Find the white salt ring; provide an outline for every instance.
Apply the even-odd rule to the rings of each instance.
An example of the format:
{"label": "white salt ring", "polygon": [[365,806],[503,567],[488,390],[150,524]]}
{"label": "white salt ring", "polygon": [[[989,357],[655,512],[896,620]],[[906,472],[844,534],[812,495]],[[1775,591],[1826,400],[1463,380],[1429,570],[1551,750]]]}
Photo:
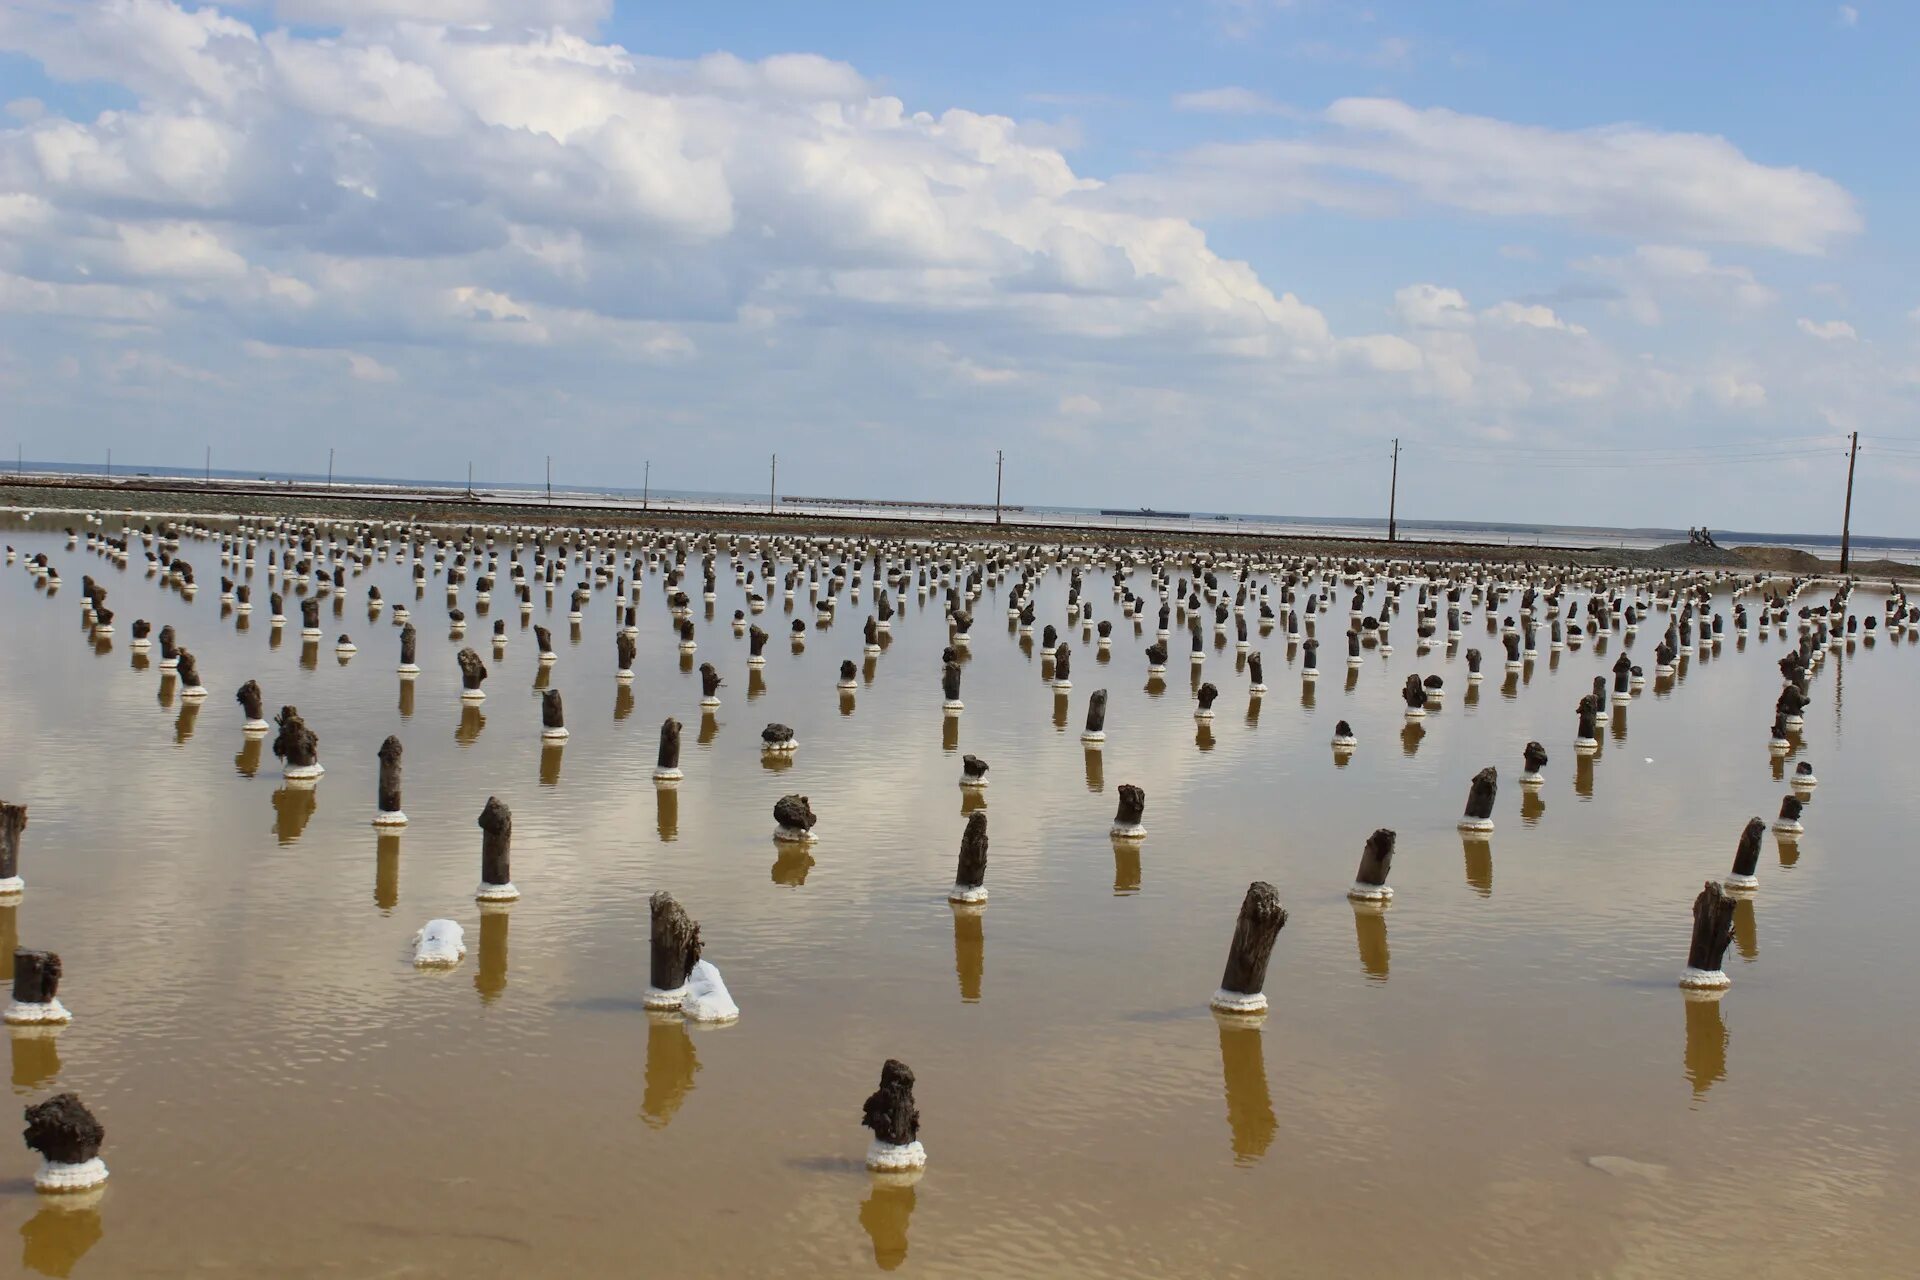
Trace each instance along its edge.
{"label": "white salt ring", "polygon": [[72,1014],[58,999],[58,997],[41,1003],[11,1002],[0,1016],[0,1021],[12,1026],[49,1025],[63,1025],[72,1021]]}
{"label": "white salt ring", "polygon": [[475,896],[477,901],[486,902],[510,902],[520,899],[520,892],[512,882],[497,885],[483,882],[477,888]]}
{"label": "white salt ring", "polygon": [[1389,902],[1393,896],[1392,887],[1385,885],[1373,885],[1356,881],[1348,891],[1349,899],[1359,902]]}
{"label": "white salt ring", "polygon": [[1209,1007],[1220,1012],[1245,1016],[1263,1013],[1268,1009],[1268,998],[1262,993],[1251,994],[1227,991],[1223,988],[1217,990],[1210,999]]}
{"label": "white salt ring", "polygon": [[107,1181],[109,1174],[107,1167],[100,1158],[95,1157],[85,1162],[74,1164],[45,1161],[33,1177],[36,1191],[51,1194],[69,1194],[97,1188]]}
{"label": "white salt ring", "polygon": [[948,899],[950,903],[970,905],[985,903],[988,899],[988,888],[984,885],[964,886],[957,883],[949,890]]}
{"label": "white salt ring", "polygon": [[907,1144],[889,1144],[876,1139],[869,1146],[866,1156],[866,1166],[868,1170],[881,1173],[902,1173],[923,1170],[927,1162],[927,1153],[918,1140]]}
{"label": "white salt ring", "polygon": [[1722,970],[1705,971],[1688,966],[1681,975],[1679,981],[1681,987],[1696,990],[1714,990],[1725,989],[1731,985],[1729,976]]}
{"label": "white salt ring", "polygon": [[1110,829],[1110,838],[1125,841],[1136,841],[1143,840],[1147,834],[1147,830],[1143,824],[1126,824],[1115,822]]}
{"label": "white salt ring", "polygon": [[403,810],[386,811],[382,810],[376,812],[371,824],[378,827],[397,827],[407,825],[409,820]]}
{"label": "white salt ring", "polygon": [[310,782],[318,779],[324,772],[324,767],[316,761],[314,764],[302,766],[298,765],[288,765],[283,768],[282,773],[284,779],[290,782]]}
{"label": "white salt ring", "polygon": [[1485,833],[1494,830],[1493,820],[1489,818],[1479,819],[1463,817],[1457,824],[1458,830],[1464,833]]}

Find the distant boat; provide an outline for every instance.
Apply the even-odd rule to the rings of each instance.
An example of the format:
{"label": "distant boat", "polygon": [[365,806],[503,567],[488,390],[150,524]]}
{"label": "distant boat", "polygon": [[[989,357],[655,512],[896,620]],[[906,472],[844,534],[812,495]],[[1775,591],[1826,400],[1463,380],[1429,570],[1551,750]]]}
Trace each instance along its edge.
{"label": "distant boat", "polygon": [[1099,514],[1106,516],[1134,516],[1167,519],[1192,519],[1192,514],[1187,512],[1159,511],[1146,507],[1135,510],[1113,509],[1102,509]]}

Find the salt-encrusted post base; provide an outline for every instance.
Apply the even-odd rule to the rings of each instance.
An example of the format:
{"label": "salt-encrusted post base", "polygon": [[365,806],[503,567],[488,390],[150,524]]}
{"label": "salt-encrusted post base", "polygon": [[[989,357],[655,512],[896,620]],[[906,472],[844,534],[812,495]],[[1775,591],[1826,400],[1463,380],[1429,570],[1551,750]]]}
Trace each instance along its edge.
{"label": "salt-encrusted post base", "polygon": [[927,1161],[927,1154],[921,1142],[917,1141],[905,1144],[891,1144],[875,1139],[870,1144],[865,1161],[868,1171],[883,1173],[895,1173],[924,1171]]}
{"label": "salt-encrusted post base", "polygon": [[1575,745],[1576,751],[1585,754],[1593,753],[1598,751],[1600,744],[1596,738],[1576,738]]}
{"label": "salt-encrusted post base", "polygon": [[1689,967],[1680,975],[1679,986],[1691,990],[1724,990],[1731,985],[1729,976],[1722,970],[1705,970]]}
{"label": "salt-encrusted post base", "polygon": [[964,702],[958,699],[943,700],[942,709],[947,715],[957,715],[964,710]]}
{"label": "salt-encrusted post base", "polygon": [[25,886],[24,878],[17,876],[0,879],[0,903],[22,896]]}
{"label": "salt-encrusted post base", "polygon": [[267,734],[272,730],[269,722],[263,719],[249,719],[243,723],[242,729],[244,734],[249,737],[259,737]]}
{"label": "salt-encrusted post base", "polygon": [[1723,885],[1728,892],[1734,894],[1751,894],[1759,888],[1759,881],[1756,875],[1735,873],[1731,873],[1723,880]]}
{"label": "salt-encrusted post base", "polygon": [[109,1174],[108,1168],[98,1156],[82,1163],[70,1164],[46,1161],[34,1175],[34,1186],[37,1192],[49,1194],[67,1194],[83,1192],[99,1187],[107,1181]]}
{"label": "salt-encrusted post base", "polygon": [[984,885],[963,886],[957,883],[949,889],[948,900],[951,904],[970,905],[984,904],[988,899],[988,888]]}
{"label": "salt-encrusted post base", "polygon": [[1085,744],[1097,746],[1104,743],[1106,739],[1105,730],[1096,730],[1092,731],[1084,731],[1079,739]]}
{"label": "salt-encrusted post base", "polygon": [[570,735],[570,731],[563,726],[559,727],[544,728],[541,735],[542,741],[557,742],[565,741]]}
{"label": "salt-encrusted post base", "polygon": [[650,1011],[677,1011],[682,1008],[688,993],[688,988],[684,985],[668,990],[664,990],[650,986],[645,991],[642,998],[643,1006]]}
{"label": "salt-encrusted post base", "polygon": [[677,768],[655,768],[652,777],[656,785],[669,786],[675,785],[684,778],[683,770]]}
{"label": "salt-encrusted post base", "polygon": [[465,956],[464,933],[458,922],[443,918],[429,921],[415,936],[415,950],[413,962],[416,968],[444,968],[456,965]]}
{"label": "salt-encrusted post base", "polygon": [[961,789],[974,792],[983,791],[989,786],[989,780],[984,777],[973,777],[963,775],[959,780],[959,785]]}
{"label": "salt-encrusted post base", "polygon": [[1358,902],[1386,902],[1392,899],[1394,891],[1389,885],[1374,885],[1356,881],[1347,892],[1348,899]]}
{"label": "salt-encrusted post base", "polygon": [[797,845],[811,844],[817,842],[819,837],[809,829],[797,827],[778,826],[773,833],[773,839],[780,844]]}
{"label": "salt-encrusted post base", "polygon": [[43,1003],[10,1002],[0,1019],[8,1026],[63,1025],[72,1021],[72,1013],[55,997]]}
{"label": "salt-encrusted post base", "polygon": [[497,885],[483,882],[477,888],[475,896],[478,902],[511,902],[520,899],[520,892],[512,882]]}
{"label": "salt-encrusted post base", "polygon": [[1494,822],[1490,819],[1461,818],[1457,825],[1458,831],[1470,833],[1491,833],[1494,829]]}
{"label": "salt-encrusted post base", "polygon": [[1772,825],[1772,829],[1775,834],[1784,838],[1795,839],[1804,833],[1804,824],[1797,820],[1777,819]]}
{"label": "salt-encrusted post base", "polygon": [[1131,824],[1115,823],[1110,829],[1110,835],[1113,839],[1132,842],[1144,840],[1147,834],[1147,830],[1143,824]]}
{"label": "salt-encrusted post base", "polygon": [[317,762],[310,765],[289,765],[283,768],[283,777],[286,781],[294,783],[315,783],[324,773],[324,767]]}
{"label": "salt-encrusted post base", "polygon": [[487,698],[484,689],[462,689],[460,696],[461,700],[466,703],[477,704]]}
{"label": "salt-encrusted post base", "polygon": [[1214,992],[1209,1002],[1211,1009],[1221,1013],[1249,1017],[1264,1014],[1268,1009],[1268,1000],[1264,993],[1249,994],[1229,991],[1223,988]]}
{"label": "salt-encrusted post base", "polygon": [[404,677],[410,677],[417,676],[421,670],[420,666],[416,663],[404,663],[397,666],[396,673]]}
{"label": "salt-encrusted post base", "polygon": [[1545,780],[1543,774],[1536,772],[1528,772],[1520,775],[1518,781],[1521,786],[1530,788],[1543,786]]}
{"label": "salt-encrusted post base", "polygon": [[372,821],[372,825],[379,827],[399,827],[407,825],[409,820],[405,812],[397,809],[392,811],[377,811]]}

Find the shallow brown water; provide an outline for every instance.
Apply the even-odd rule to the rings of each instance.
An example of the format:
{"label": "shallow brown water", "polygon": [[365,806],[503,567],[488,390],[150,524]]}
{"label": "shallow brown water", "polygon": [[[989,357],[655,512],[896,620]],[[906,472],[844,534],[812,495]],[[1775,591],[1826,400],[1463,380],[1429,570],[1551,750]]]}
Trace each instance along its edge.
{"label": "shallow brown water", "polygon": [[[59,950],[74,1023],[53,1039],[11,1039],[15,1104],[75,1089],[107,1125],[111,1184],[93,1206],[55,1208],[29,1189],[36,1157],[16,1144],[0,1170],[1,1272],[89,1276],[820,1275],[887,1269],[945,1275],[1847,1275],[1911,1273],[1919,1256],[1915,969],[1903,941],[1917,889],[1911,719],[1920,646],[1884,638],[1834,653],[1815,676],[1803,747],[1822,779],[1797,851],[1765,846],[1759,895],[1740,911],[1724,1001],[1690,1005],[1677,989],[1694,893],[1727,870],[1745,818],[1773,814],[1785,789],[1764,745],[1785,639],[1733,640],[1636,699],[1596,760],[1575,762],[1573,706],[1623,641],[1542,658],[1509,689],[1479,615],[1467,629],[1490,673],[1471,702],[1459,653],[1416,654],[1410,616],[1349,684],[1335,633],[1310,701],[1279,633],[1262,639],[1271,690],[1254,713],[1229,639],[1204,672],[1223,690],[1210,733],[1196,733],[1181,623],[1165,689],[1146,688],[1143,636],[1119,621],[1109,662],[1074,631],[1074,689],[1062,710],[1005,618],[1005,583],[982,596],[957,724],[940,714],[938,601],[909,598],[849,706],[833,688],[840,659],[858,656],[871,589],[832,626],[792,653],[776,593],[763,679],[726,623],[743,598],[726,567],[692,665],[678,661],[658,574],[645,577],[632,698],[616,692],[611,589],[597,592],[575,637],[536,592],[534,621],[553,626],[572,739],[542,751],[533,636],[502,585],[463,643],[446,639],[441,584],[416,601],[404,567],[383,561],[322,609],[325,642],[303,662],[298,611],[273,645],[262,570],[247,631],[219,605],[217,549],[189,540],[196,600],[74,548],[41,520],[4,529],[21,558],[0,573],[0,796],[30,804],[20,905],[0,910],[0,943]],[[689,909],[744,1012],[738,1025],[703,1030],[645,1014],[649,893],[665,887]],[[1293,915],[1274,951],[1263,1026],[1224,1026],[1207,1011],[1242,894],[1252,878],[1272,880]],[[889,1055],[914,1066],[931,1167],[915,1188],[879,1187],[864,1170],[860,1104]],[[316,728],[327,775],[311,793],[288,790],[266,745],[250,761],[231,690],[250,677]],[[963,823],[959,754],[990,760],[991,904],[972,918],[945,903]],[[195,714],[128,647],[134,617],[175,625],[212,693]],[[478,913],[479,811],[490,793],[513,807],[516,906]],[[1359,913],[1344,897],[1367,832],[1399,830],[1390,911]],[[377,746],[390,731],[406,742],[405,833],[384,839],[371,827]],[[1492,762],[1504,779],[1491,841],[1470,847],[1453,828],[1472,772]],[[821,821],[810,861],[778,855],[770,806],[786,790],[808,793]],[[443,914],[465,926],[469,955],[449,974],[411,968],[411,934]],[[403,691],[395,625],[362,607],[369,582],[413,609],[424,673]],[[1446,705],[1406,740],[1397,688],[1410,671],[1446,676]],[[1148,840],[1131,854],[1107,838],[1119,782],[1146,788]],[[686,723],[685,782],[661,795],[649,780],[660,720]],[[488,699],[463,713],[453,653],[466,642],[489,658]],[[97,644],[80,622],[83,573],[107,585],[118,634]],[[788,769],[763,765],[757,731],[779,719],[802,740]],[[1554,755],[1536,804],[1514,782],[1529,737]],[[1111,691],[1105,751],[1077,741],[1090,691]],[[710,659],[727,675],[721,710],[703,723],[695,664]],[[1353,722],[1361,746],[1341,768],[1326,745],[1337,718]],[[51,598],[21,568],[43,549],[65,579]],[[1039,619],[1062,623],[1066,576],[1044,578]],[[1087,573],[1095,617],[1119,618],[1102,574]],[[508,618],[508,653],[490,658],[491,617]],[[1662,614],[1631,650],[1650,670]],[[344,667],[331,651],[340,630],[361,646]]]}

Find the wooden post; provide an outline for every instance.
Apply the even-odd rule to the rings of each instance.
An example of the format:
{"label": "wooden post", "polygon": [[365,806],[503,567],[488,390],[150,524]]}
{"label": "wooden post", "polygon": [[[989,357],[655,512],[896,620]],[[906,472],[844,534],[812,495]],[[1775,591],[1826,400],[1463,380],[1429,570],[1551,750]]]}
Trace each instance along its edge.
{"label": "wooden post", "polygon": [[509,808],[496,797],[490,797],[477,821],[483,832],[481,883],[475,897],[482,902],[506,902],[518,899],[520,894],[511,877],[510,852],[512,829],[512,816]]}
{"label": "wooden post", "polygon": [[657,890],[650,898],[651,931],[650,950],[650,981],[642,1003],[650,1010],[668,1010],[680,1008],[685,999],[687,978],[694,965],[700,958],[703,946],[699,927],[669,893]]}
{"label": "wooden post", "polygon": [[961,844],[955,882],[949,893],[949,901],[958,904],[984,904],[989,896],[984,882],[986,873],[988,846],[987,815],[984,810],[974,810],[968,817]]}
{"label": "wooden post", "polygon": [[0,897],[10,897],[20,894],[24,888],[24,882],[20,875],[19,858],[23,830],[28,821],[28,809],[26,805],[0,800]]}
{"label": "wooden post", "polygon": [[1464,814],[1458,825],[1462,832],[1482,833],[1491,832],[1494,828],[1492,814],[1497,792],[1497,770],[1492,766],[1487,766],[1478,772],[1472,780]]}
{"label": "wooden post", "polygon": [[874,1135],[865,1161],[870,1170],[885,1172],[917,1171],[924,1168],[927,1156],[919,1140],[920,1118],[913,1092],[915,1080],[912,1070],[900,1060],[888,1059],[883,1066],[879,1087],[864,1101],[862,1122]]}
{"label": "wooden post", "polygon": [[1089,699],[1087,715],[1085,725],[1081,738],[1084,743],[1095,745],[1103,743],[1105,739],[1104,727],[1108,698],[1107,690],[1103,688],[1093,692]]}
{"label": "wooden post", "polygon": [[1348,893],[1350,899],[1362,901],[1386,901],[1392,899],[1393,891],[1387,883],[1397,835],[1392,829],[1382,828],[1375,831],[1366,841],[1354,884]]}
{"label": "wooden post", "polygon": [[1731,984],[1721,967],[1725,952],[1732,939],[1735,903],[1718,882],[1708,881],[1696,898],[1693,909],[1693,925],[1688,955],[1688,965],[1679,982],[1684,987],[1697,990],[1720,990]]}
{"label": "wooden post", "polygon": [[561,691],[555,688],[548,688],[542,691],[542,740],[548,742],[562,742],[570,735],[565,725],[563,701]]}
{"label": "wooden post", "polygon": [[26,1109],[24,1139],[27,1146],[41,1155],[45,1163],[33,1178],[36,1189],[43,1192],[71,1192],[89,1189],[107,1181],[108,1170],[98,1156],[105,1137],[104,1128],[75,1094],[67,1091]]}
{"label": "wooden post", "polygon": [[1146,794],[1141,787],[1131,784],[1121,784],[1118,789],[1118,808],[1109,834],[1115,839],[1133,841],[1143,840],[1147,832],[1143,822]]}
{"label": "wooden post", "polygon": [[385,827],[406,825],[408,820],[402,809],[402,743],[396,735],[388,735],[378,751],[379,768],[377,792],[377,808],[372,825]]}
{"label": "wooden post", "polygon": [[1257,881],[1251,884],[1243,900],[1219,989],[1212,995],[1211,1006],[1220,1012],[1239,1014],[1262,1014],[1269,1006],[1263,990],[1266,971],[1273,946],[1288,917],[1275,888],[1269,883]]}
{"label": "wooden post", "polygon": [[1761,841],[1766,829],[1766,823],[1760,817],[1753,817],[1746,825],[1738,843],[1732,869],[1724,883],[1729,892],[1749,891],[1758,887],[1757,870]]}

